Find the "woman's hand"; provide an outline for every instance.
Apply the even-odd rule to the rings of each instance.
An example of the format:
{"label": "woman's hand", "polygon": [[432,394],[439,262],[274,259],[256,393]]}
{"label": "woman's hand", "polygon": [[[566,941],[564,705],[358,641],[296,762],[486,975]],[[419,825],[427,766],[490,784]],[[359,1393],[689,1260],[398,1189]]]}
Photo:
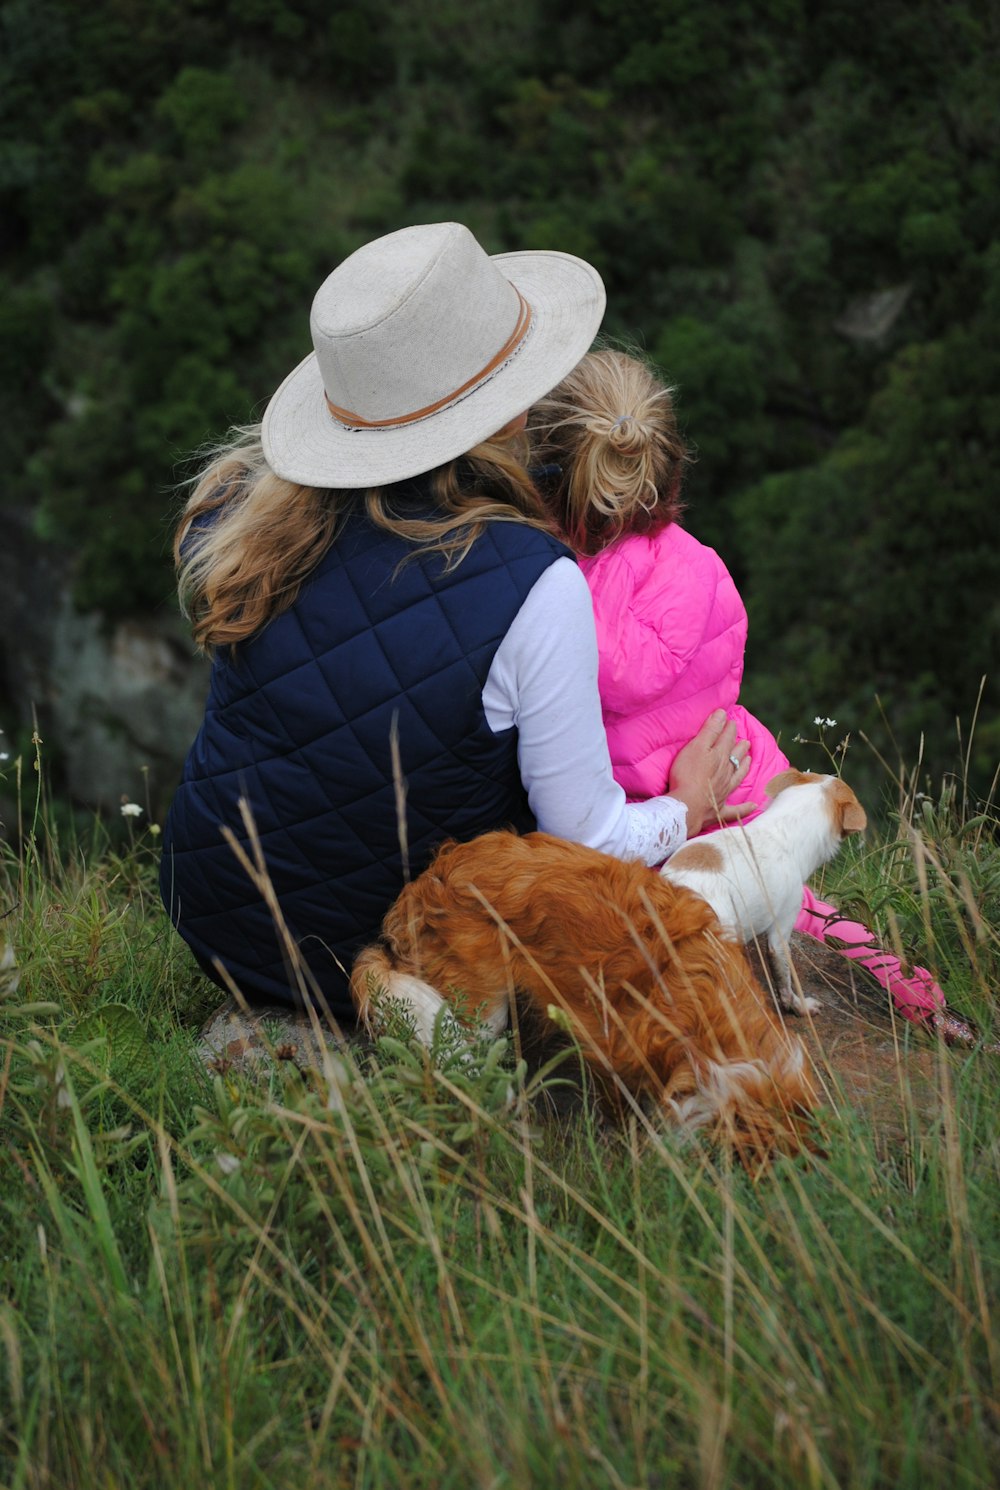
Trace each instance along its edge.
{"label": "woman's hand", "polygon": [[698,733],[677,755],[670,770],[667,787],[668,794],[686,805],[688,838],[695,836],[708,821],[733,822],[756,810],[758,804],[748,803],[728,807],[725,800],[743,781],[750,767],[749,741],[737,739],[736,725],[727,719],[724,710],[716,710],[708,718]]}

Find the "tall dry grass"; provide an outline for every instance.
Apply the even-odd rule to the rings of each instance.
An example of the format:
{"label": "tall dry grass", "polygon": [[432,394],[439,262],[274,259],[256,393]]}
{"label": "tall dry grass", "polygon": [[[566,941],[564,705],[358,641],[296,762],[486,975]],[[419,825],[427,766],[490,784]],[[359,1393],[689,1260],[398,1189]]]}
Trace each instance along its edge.
{"label": "tall dry grass", "polygon": [[[577,1086],[574,1053],[533,1074],[507,1039],[479,1047],[472,1062],[444,1038],[427,1054],[398,1030],[371,1047],[333,1048],[315,1069],[276,1059],[251,1078],[203,1065],[194,1034],[213,997],[165,923],[154,889],[155,839],[53,838],[44,802],[5,861],[0,894],[9,965],[0,970],[0,1481],[14,1488],[101,1487],[564,1486],[992,1486],[1000,1453],[1000,1355],[994,1314],[1000,1291],[1000,1061],[938,1047],[913,1029],[896,1032],[893,1115],[844,1092],[832,1067],[824,1129],[830,1158],[805,1164],[780,1161],[755,1180],[719,1151],[681,1140],[643,1113],[613,1129]],[[895,826],[838,863],[831,890],[938,971],[963,1007],[991,1031],[1000,959],[1000,853],[993,810],[973,811],[951,795],[914,801]],[[915,1060],[930,1074],[918,1102],[909,1077]]]}

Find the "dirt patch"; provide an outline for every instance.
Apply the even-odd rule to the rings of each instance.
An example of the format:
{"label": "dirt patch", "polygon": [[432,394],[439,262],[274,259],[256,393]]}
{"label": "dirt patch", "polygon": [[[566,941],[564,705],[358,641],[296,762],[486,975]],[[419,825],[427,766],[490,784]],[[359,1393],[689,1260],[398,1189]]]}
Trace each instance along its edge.
{"label": "dirt patch", "polygon": [[[810,1016],[786,1015],[789,1028],[800,1034],[808,1045],[834,1106],[845,1104],[868,1111],[876,1128],[890,1140],[902,1137],[913,1112],[929,1117],[937,1110],[941,1053],[937,1038],[893,1013],[888,996],[872,976],[835,950],[812,939],[796,935],[792,940],[793,964],[805,994],[819,1000],[821,1008]],[[949,1052],[945,1058],[957,1062],[964,1056]]]}
{"label": "dirt patch", "polygon": [[[892,1013],[887,996],[871,976],[831,948],[798,934],[792,941],[793,965],[804,994],[820,1001],[821,1008],[811,1016],[785,1015],[789,1028],[807,1041],[831,1104],[838,1109],[846,1105],[866,1111],[888,1144],[903,1137],[915,1113],[930,1118],[938,1107],[940,1052],[937,1039]],[[358,1036],[336,1033],[289,1008],[271,1006],[245,1011],[230,998],[209,1018],[200,1035],[199,1052],[213,1069],[248,1074],[258,1072],[275,1059],[292,1062],[301,1068],[322,1066],[323,1048]],[[557,1094],[551,1105],[557,1112],[575,1103],[571,1090],[561,1100]],[[945,1058],[959,1063],[965,1056],[956,1051]],[[758,972],[766,986],[769,978],[758,961]],[[531,1066],[533,1053],[526,1050]]]}

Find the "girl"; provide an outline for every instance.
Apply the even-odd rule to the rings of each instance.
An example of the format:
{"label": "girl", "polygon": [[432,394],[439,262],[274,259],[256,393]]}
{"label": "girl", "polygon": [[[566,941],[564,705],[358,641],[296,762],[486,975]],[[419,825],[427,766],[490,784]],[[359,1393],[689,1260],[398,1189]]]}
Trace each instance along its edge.
{"label": "girl", "polygon": [[[615,777],[633,801],[661,792],[677,751],[709,709],[721,707],[749,746],[750,767],[726,796],[731,815],[742,808],[745,821],[754,815],[766,782],[789,764],[771,732],[738,704],[747,629],[747,611],[721,558],[679,525],[681,477],[688,455],[676,423],[671,394],[643,362],[617,350],[593,351],[530,413],[535,458],[544,465],[550,505],[567,540],[577,552],[592,595],[599,646],[599,689]],[[906,974],[898,959],[878,946],[867,927],[845,919],[806,888],[796,929],[833,944],[872,973],[907,1019],[931,1023],[952,1039],[973,1039],[966,1024],[943,1012],[943,993],[926,969],[916,967]]]}

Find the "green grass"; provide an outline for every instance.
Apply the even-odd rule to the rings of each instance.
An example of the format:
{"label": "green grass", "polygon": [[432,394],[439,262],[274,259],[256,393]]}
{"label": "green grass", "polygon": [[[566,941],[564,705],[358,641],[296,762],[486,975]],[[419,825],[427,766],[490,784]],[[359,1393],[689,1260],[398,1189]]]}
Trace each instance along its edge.
{"label": "green grass", "polygon": [[[196,1052],[196,1029],[217,999],[166,925],[155,891],[155,840],[146,835],[113,846],[99,830],[57,843],[44,810],[0,877],[1,926],[19,967],[0,970],[0,1484],[12,1487],[523,1487],[993,1486],[1000,1457],[1000,1344],[991,1311],[1000,1292],[1000,1059],[939,1052],[919,1033],[901,1040],[899,1136],[888,1142],[874,1113],[841,1100],[822,1120],[830,1158],[806,1164],[781,1160],[755,1181],[720,1151],[685,1143],[651,1120],[613,1129],[586,1102],[557,1117],[543,1096],[574,1063],[532,1076],[503,1040],[472,1066],[444,1050],[434,1061],[399,1037],[331,1056],[322,1074],[279,1061],[252,1080],[205,1069]],[[838,860],[824,887],[942,974],[955,1001],[993,1034],[1000,955],[1000,856],[992,814],[976,816],[953,799],[907,802],[896,835],[873,836]],[[929,1049],[935,1100],[906,1107],[906,1064]]]}

